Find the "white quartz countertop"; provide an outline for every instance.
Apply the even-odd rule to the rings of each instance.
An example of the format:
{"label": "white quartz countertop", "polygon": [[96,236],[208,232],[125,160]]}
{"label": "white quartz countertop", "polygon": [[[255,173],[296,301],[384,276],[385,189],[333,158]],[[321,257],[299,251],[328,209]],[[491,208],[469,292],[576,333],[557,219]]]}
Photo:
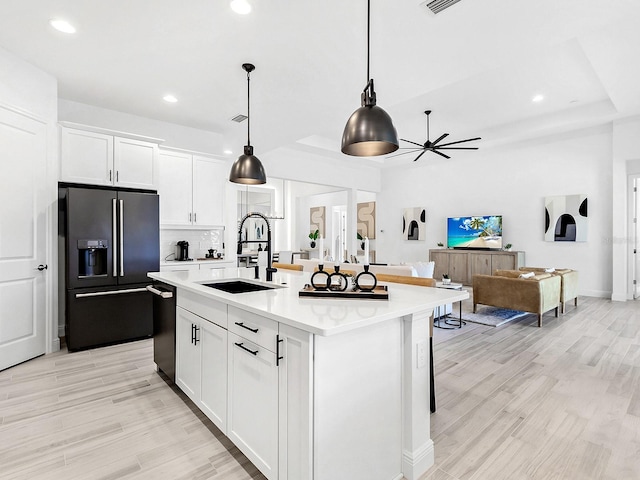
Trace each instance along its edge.
{"label": "white quartz countertop", "polygon": [[217,259],[195,259],[187,261],[169,260],[161,260],[159,265],[181,265],[198,264],[196,265],[203,264],[233,264],[234,260],[223,258]]}
{"label": "white quartz countertop", "polygon": [[344,299],[299,297],[298,293],[306,284],[310,283],[310,273],[282,270],[275,273],[273,282],[257,282],[281,288],[255,292],[232,294],[205,286],[202,284],[234,279],[245,279],[254,283],[254,268],[225,268],[221,269],[193,270],[170,272],[150,272],[149,277],[169,284],[239,308],[318,335],[327,336],[366,327],[375,323],[427,310],[431,310],[438,306],[467,299],[470,295],[464,290],[460,291],[392,283],[388,283],[389,300],[371,299]]}

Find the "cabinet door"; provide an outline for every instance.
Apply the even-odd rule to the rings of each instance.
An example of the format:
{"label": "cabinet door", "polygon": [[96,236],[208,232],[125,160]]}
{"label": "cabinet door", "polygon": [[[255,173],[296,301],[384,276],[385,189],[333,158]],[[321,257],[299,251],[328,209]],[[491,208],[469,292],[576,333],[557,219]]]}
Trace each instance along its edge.
{"label": "cabinet door", "polygon": [[159,154],[159,183],[160,205],[160,224],[190,225],[192,217],[192,157],[188,154],[161,150]]}
{"label": "cabinet door", "polygon": [[156,188],[157,180],[157,166],[158,146],[152,143],[124,138],[114,137],[114,153],[115,185],[124,187],[150,189]]}
{"label": "cabinet door", "polygon": [[260,347],[229,331],[228,373],[229,377],[227,435],[234,443],[269,480],[278,479],[278,368],[275,361],[275,354],[269,350]]}
{"label": "cabinet door", "polygon": [[471,280],[474,274],[492,275],[492,255],[487,253],[469,253],[469,257],[471,272]]}
{"label": "cabinet door", "polygon": [[492,257],[492,273],[496,270],[501,269],[512,270],[516,270],[519,268],[516,264],[516,254],[493,254]]}
{"label": "cabinet door", "polygon": [[61,127],[61,181],[98,185],[112,185],[114,176],[113,165],[113,136]]}
{"label": "cabinet door", "polygon": [[468,255],[466,252],[460,253],[455,253],[451,252],[449,259],[449,275],[453,282],[467,284],[469,283],[468,278]]}
{"label": "cabinet door", "polygon": [[225,190],[229,172],[227,167],[224,163],[202,157],[193,156],[193,224],[202,226],[209,225],[224,225],[224,206]]}
{"label": "cabinet door", "polygon": [[201,383],[201,409],[207,416],[222,432],[226,434],[227,384],[227,330],[205,320],[201,322],[201,370],[202,374]]}
{"label": "cabinet door", "polygon": [[313,476],[313,403],[312,395],[313,389],[313,335],[290,326],[280,324],[281,340],[279,354],[282,358],[279,363],[279,465],[278,470],[279,480],[311,480]]}
{"label": "cabinet door", "polygon": [[433,278],[439,281],[442,277],[443,274],[450,274],[449,269],[449,256],[448,251],[444,250],[440,252],[436,251],[431,251],[431,261],[434,261],[434,271]]}
{"label": "cabinet door", "polygon": [[180,307],[176,307],[176,385],[194,402],[199,403],[200,394],[201,362],[201,349],[200,345],[202,337],[202,332],[200,329],[200,324],[201,320],[195,315]]}

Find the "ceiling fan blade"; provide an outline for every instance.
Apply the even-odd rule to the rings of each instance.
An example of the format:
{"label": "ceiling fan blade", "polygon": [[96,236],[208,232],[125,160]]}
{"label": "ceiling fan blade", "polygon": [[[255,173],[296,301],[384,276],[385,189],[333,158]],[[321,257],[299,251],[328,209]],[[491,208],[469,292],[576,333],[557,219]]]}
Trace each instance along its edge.
{"label": "ceiling fan blade", "polygon": [[415,162],[416,161],[423,155],[424,155],[425,152],[426,154],[427,149],[424,149],[413,161]]}
{"label": "ceiling fan blade", "polygon": [[479,147],[434,147],[437,149],[447,150],[451,149],[462,150],[478,150]]}
{"label": "ceiling fan blade", "polygon": [[431,150],[432,152],[442,156],[446,158],[446,159],[450,159],[451,157],[445,154],[440,152],[437,150]]}
{"label": "ceiling fan blade", "polygon": [[443,139],[449,135],[450,134],[446,133],[442,135],[431,144],[431,146],[434,146]]}
{"label": "ceiling fan blade", "polygon": [[421,149],[412,149],[411,151],[401,152],[402,153],[397,153],[393,155],[386,156],[385,158],[391,158],[411,153],[414,153],[420,150]]}
{"label": "ceiling fan blade", "polygon": [[424,147],[424,145],[419,143],[404,139],[400,139],[400,140],[416,145],[421,146],[419,147]]}
{"label": "ceiling fan blade", "polygon": [[482,139],[480,138],[482,137],[478,137],[474,138],[463,140],[452,142],[440,145],[440,147],[442,147],[456,144],[473,141]]}

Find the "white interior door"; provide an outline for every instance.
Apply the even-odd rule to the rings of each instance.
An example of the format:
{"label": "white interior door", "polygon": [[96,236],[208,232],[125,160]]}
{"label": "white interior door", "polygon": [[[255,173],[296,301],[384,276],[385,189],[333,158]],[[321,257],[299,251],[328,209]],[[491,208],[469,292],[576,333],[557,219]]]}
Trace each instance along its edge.
{"label": "white interior door", "polygon": [[0,189],[0,371],[46,352],[46,270],[38,270],[39,265],[46,265],[46,154],[46,124],[28,116],[0,106],[0,163],[2,167],[4,180]]}

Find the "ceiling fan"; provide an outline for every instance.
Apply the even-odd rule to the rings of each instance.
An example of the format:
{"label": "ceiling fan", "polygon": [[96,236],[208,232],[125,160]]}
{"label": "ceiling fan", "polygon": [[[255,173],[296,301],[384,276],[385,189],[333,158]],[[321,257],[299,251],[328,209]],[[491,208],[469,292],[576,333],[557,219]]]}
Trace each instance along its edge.
{"label": "ceiling fan", "polygon": [[427,140],[423,144],[404,139],[399,140],[418,146],[416,147],[401,147],[400,150],[409,150],[386,157],[389,158],[409,153],[413,153],[422,150],[414,160],[417,161],[425,152],[430,151],[448,159],[452,158],[439,150],[451,150],[455,149],[460,150],[477,150],[479,147],[465,147],[451,146],[482,139],[480,137],[472,138],[458,141],[441,144],[438,143],[450,134],[445,133],[432,142],[430,141],[429,130],[429,115],[431,114],[431,110],[426,110],[425,113],[427,117]]}

